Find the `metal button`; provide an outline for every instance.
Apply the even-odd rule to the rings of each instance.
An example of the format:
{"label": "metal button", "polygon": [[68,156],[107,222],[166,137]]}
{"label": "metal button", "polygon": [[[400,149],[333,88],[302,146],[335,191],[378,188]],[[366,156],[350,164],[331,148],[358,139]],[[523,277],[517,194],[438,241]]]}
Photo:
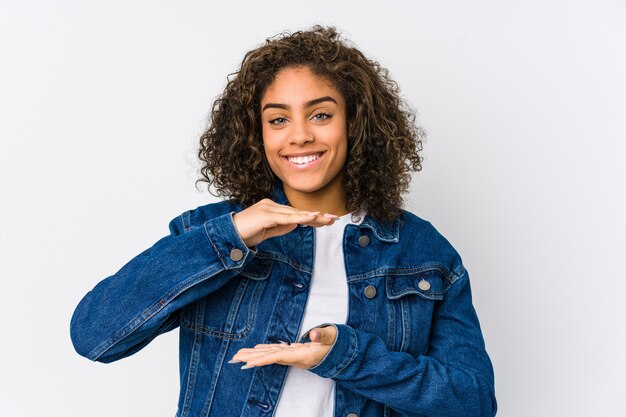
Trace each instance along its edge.
{"label": "metal button", "polygon": [[370,242],[370,240],[368,236],[362,235],[364,236],[360,236],[358,240],[358,244],[362,247],[363,247],[367,246]]}
{"label": "metal button", "polygon": [[431,284],[427,281],[423,279],[418,283],[419,290],[427,291],[431,288]]}
{"label": "metal button", "polygon": [[243,257],[243,251],[238,248],[233,248],[230,253],[230,258],[234,261],[236,262],[240,261]]}
{"label": "metal button", "polygon": [[350,413],[346,416],[349,417],[357,417],[359,416],[355,413]]}
{"label": "metal button", "polygon": [[371,298],[375,297],[376,293],[377,292],[375,287],[371,286],[367,286],[364,290],[364,293],[366,297],[371,299]]}

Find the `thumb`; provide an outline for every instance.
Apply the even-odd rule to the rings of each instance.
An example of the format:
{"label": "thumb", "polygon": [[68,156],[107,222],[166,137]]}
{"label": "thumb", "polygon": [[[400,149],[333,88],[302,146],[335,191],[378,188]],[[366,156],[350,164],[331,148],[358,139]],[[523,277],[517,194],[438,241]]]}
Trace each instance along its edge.
{"label": "thumb", "polygon": [[310,336],[310,340],[314,342],[322,343],[327,344],[331,344],[334,342],[336,334],[336,330],[334,326],[328,326],[323,328],[316,328],[311,331]]}

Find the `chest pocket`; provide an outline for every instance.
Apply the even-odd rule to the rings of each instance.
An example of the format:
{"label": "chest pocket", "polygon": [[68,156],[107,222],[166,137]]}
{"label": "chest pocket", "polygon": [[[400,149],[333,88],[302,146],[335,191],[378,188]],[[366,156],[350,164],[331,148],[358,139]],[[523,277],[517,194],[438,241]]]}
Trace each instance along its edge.
{"label": "chest pocket", "polygon": [[435,268],[414,273],[398,275],[387,275],[386,280],[386,295],[389,305],[389,322],[390,330],[388,343],[393,350],[408,352],[414,355],[426,354],[428,349],[429,337],[435,303],[443,299],[443,277],[440,271]]}
{"label": "chest pocket", "polygon": [[263,259],[259,257],[254,259],[241,271],[218,290],[200,299],[183,310],[181,316],[181,325],[187,329],[221,339],[238,340],[247,337],[256,321],[260,304],[272,267],[272,260]]}

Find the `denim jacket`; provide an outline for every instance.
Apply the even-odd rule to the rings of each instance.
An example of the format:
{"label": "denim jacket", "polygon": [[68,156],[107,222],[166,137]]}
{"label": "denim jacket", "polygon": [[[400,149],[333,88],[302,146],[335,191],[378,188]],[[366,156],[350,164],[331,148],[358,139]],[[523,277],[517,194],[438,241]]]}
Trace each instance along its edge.
{"label": "denim jacket", "polygon": [[[179,356],[181,388],[176,417],[220,416],[272,417],[278,403],[287,367],[279,364],[240,370],[241,364],[226,363],[240,349],[262,343],[308,341],[307,333],[298,340],[314,263],[315,227],[299,227],[285,235],[268,239],[251,249],[245,245],[234,226],[232,214],[241,211],[241,206],[232,200],[202,206],[181,214],[169,223],[170,232],[87,293],[76,308],[71,320],[71,338],[77,352],[88,359],[108,363],[136,353],[158,335],[179,327],[180,347]],[[335,381],[335,417],[416,416],[493,416],[496,412],[494,375],[471,298],[469,275],[453,246],[428,222],[404,210],[401,217],[388,226],[367,215],[360,224],[347,224],[343,238],[344,261],[349,293],[347,323],[319,323],[337,327],[337,338],[327,355],[309,371]],[[280,186],[272,199],[280,204],[289,204]]]}

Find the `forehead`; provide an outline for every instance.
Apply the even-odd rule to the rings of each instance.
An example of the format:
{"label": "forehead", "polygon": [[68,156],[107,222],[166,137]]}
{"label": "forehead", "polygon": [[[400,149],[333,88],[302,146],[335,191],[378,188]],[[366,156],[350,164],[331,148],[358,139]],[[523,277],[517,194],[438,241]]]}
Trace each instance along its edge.
{"label": "forehead", "polygon": [[303,102],[323,96],[328,95],[334,98],[338,101],[343,99],[341,93],[337,90],[329,79],[325,77],[317,75],[307,67],[289,67],[279,71],[273,81],[267,88],[261,99],[261,103],[279,101],[284,102],[291,101],[296,102],[300,101]]}

